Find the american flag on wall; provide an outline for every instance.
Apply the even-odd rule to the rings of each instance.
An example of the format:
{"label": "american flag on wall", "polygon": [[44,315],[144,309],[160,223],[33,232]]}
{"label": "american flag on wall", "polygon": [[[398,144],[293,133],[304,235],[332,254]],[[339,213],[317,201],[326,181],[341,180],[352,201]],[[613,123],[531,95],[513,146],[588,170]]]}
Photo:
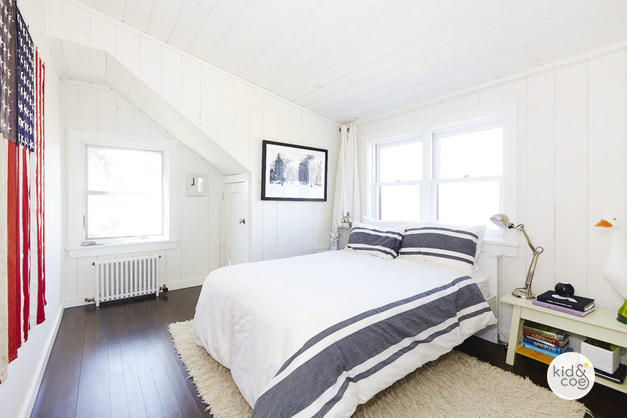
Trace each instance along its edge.
{"label": "american flag on wall", "polygon": [[0,111],[0,384],[7,379],[7,365],[18,357],[18,349],[28,340],[30,329],[45,320],[45,303],[44,166],[44,111],[45,67],[35,47],[27,26],[16,4],[9,0],[0,0],[0,81],[2,85]]}

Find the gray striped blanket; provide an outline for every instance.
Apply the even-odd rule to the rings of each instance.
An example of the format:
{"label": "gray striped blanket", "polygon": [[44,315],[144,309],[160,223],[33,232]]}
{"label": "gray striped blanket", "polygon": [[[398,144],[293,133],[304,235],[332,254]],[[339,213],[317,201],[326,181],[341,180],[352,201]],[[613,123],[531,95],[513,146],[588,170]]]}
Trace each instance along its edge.
{"label": "gray striped blanket", "polygon": [[364,403],[377,393],[413,371],[425,363],[439,357],[471,335],[496,321],[478,287],[471,278],[466,276],[427,291],[367,311],[331,326],[310,339],[284,363],[254,406],[253,418],[308,417],[348,417],[353,413],[358,404]]}

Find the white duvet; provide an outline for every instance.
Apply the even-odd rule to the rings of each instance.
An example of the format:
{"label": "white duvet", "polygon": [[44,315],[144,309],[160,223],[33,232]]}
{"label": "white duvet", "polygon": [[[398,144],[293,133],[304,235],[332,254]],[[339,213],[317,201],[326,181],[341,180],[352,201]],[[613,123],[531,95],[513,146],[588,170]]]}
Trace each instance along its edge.
{"label": "white duvet", "polygon": [[[418,294],[450,282],[462,274],[452,269],[428,265],[402,259],[386,260],[347,251],[335,251],[285,259],[238,265],[219,269],[210,274],[203,285],[194,320],[194,338],[196,343],[204,347],[213,358],[232,371],[232,378],[251,407],[264,392],[281,366],[311,338],[334,324],[374,308]],[[399,370],[397,380],[427,361],[435,359],[487,325],[495,323],[494,316],[490,313],[469,321],[457,331],[440,338],[443,343],[420,358],[420,364],[404,366],[407,370]],[[358,402],[362,403],[386,386],[361,395]]]}

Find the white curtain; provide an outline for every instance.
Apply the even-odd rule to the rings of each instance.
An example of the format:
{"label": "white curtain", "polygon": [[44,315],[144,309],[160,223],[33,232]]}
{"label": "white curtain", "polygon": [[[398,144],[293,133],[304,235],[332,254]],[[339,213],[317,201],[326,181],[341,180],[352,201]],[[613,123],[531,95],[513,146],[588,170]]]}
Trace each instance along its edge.
{"label": "white curtain", "polygon": [[357,144],[357,127],[354,125],[347,126],[342,124],[341,131],[341,142],[336,175],[336,183],[333,216],[333,221],[340,225],[342,217],[349,211],[353,221],[361,222],[361,207],[359,183],[358,155]]}

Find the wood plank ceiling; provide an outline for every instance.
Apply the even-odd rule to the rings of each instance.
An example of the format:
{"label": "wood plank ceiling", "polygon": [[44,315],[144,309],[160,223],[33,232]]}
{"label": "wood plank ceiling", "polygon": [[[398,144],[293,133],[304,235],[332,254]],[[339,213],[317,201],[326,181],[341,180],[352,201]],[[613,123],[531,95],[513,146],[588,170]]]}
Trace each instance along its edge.
{"label": "wood plank ceiling", "polygon": [[436,97],[627,39],[627,0],[285,0],[79,0],[110,16],[331,119],[342,122],[364,119]]}

